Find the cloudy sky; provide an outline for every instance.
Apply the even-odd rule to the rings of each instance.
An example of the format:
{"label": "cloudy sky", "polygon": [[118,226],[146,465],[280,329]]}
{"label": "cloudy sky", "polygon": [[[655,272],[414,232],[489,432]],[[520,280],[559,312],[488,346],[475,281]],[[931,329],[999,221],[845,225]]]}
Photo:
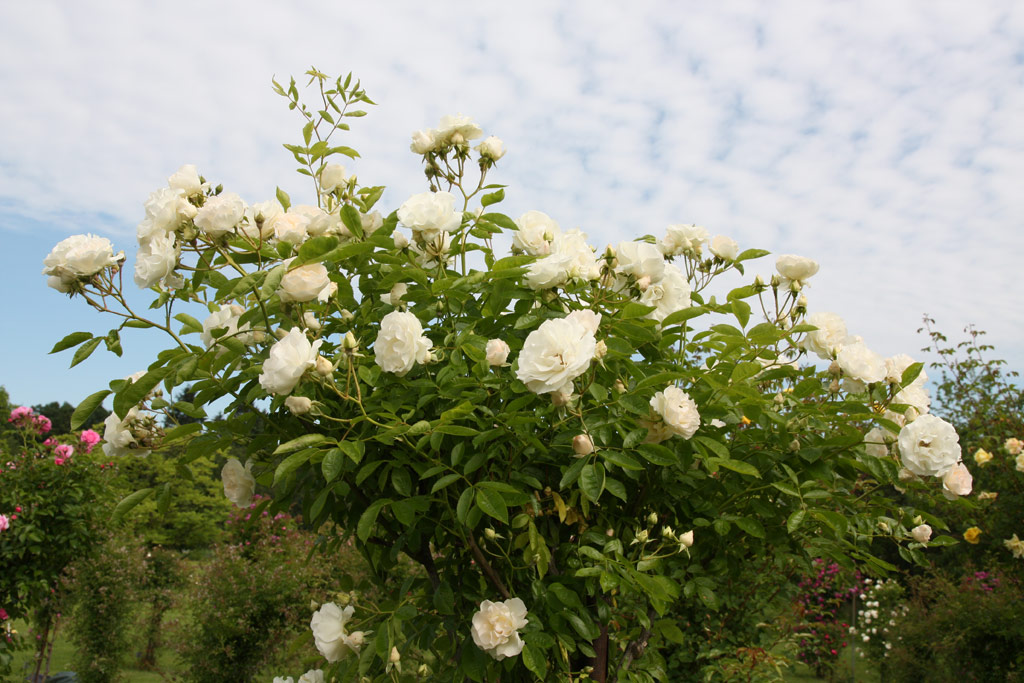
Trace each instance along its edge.
{"label": "cloudy sky", "polygon": [[[71,328],[104,333],[111,323],[45,286],[40,262],[58,240],[86,231],[109,237],[134,259],[134,232],[146,196],[185,162],[252,202],[270,199],[277,184],[301,201],[313,195],[280,143],[299,139],[299,122],[269,85],[314,66],[330,74],[354,72],[377,104],[344,141],[364,155],[350,166],[365,184],[385,184],[387,212],[424,187],[418,159],[407,150],[411,131],[436,125],[443,114],[461,112],[504,140],[509,151],[492,178],[508,185],[505,213],[545,210],[565,228],[581,227],[598,247],[647,233],[660,235],[670,223],[697,223],[748,246],[809,256],[822,264],[808,292],[811,310],[836,311],[881,354],[917,353],[926,340],[915,333],[926,311],[951,338],[971,322],[988,331],[997,356],[1024,370],[1024,329],[1017,287],[1024,242],[1024,6],[1013,2],[547,2],[208,2],[141,3],[36,1],[0,4],[0,232],[5,334],[0,335],[0,381],[18,403],[78,399],[145,365],[159,349],[144,335],[128,336],[123,360],[104,352],[68,371],[69,354],[45,354]],[[770,275],[773,259],[762,259],[759,271]]]}

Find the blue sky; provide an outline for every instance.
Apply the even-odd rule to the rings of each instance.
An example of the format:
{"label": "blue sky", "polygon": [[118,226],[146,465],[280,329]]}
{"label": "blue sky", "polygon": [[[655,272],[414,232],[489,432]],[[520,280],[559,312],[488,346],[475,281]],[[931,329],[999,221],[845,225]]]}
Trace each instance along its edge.
{"label": "blue sky", "polygon": [[[597,247],[647,233],[661,235],[669,223],[697,223],[748,246],[809,256],[822,264],[808,292],[811,310],[835,311],[879,354],[918,353],[920,316],[928,311],[951,338],[968,322],[987,330],[998,355],[1024,370],[1024,332],[1017,291],[1024,240],[1024,11],[1011,2],[823,2],[479,3],[195,2],[131,4],[88,0],[72,3],[38,1],[0,5],[0,225],[5,331],[0,337],[0,381],[20,403],[78,399],[141,367],[162,347],[143,335],[128,338],[123,360],[98,350],[94,358],[69,371],[70,354],[45,354],[71,328],[105,333],[111,323],[45,286],[40,262],[56,242],[73,233],[91,232],[109,237],[133,259],[143,200],[184,162],[253,203],[270,198],[279,184],[297,199],[311,195],[280,143],[298,138],[298,122],[269,87],[271,75],[283,80],[314,65],[329,73],[354,71],[378,104],[345,141],[364,155],[350,166],[365,184],[387,184],[386,210],[425,188],[418,159],[407,150],[411,131],[435,125],[442,114],[462,112],[505,141],[508,152],[493,178],[508,185],[505,212],[546,211],[565,228],[582,227]],[[758,271],[769,275],[774,260],[764,259]]]}

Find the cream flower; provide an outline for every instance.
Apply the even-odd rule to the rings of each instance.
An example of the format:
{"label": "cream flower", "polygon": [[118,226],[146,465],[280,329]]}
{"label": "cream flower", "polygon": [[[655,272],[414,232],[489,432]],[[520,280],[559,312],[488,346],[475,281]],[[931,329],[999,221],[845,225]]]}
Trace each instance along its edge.
{"label": "cream flower", "polygon": [[285,273],[280,282],[279,295],[282,302],[307,302],[316,299],[326,302],[337,289],[337,285],[330,280],[327,268],[322,263],[306,264],[293,269]]}
{"label": "cream flower", "polygon": [[104,454],[110,457],[120,457],[131,454],[141,457],[146,456],[152,451],[135,447],[137,443],[136,437],[131,428],[132,423],[137,420],[139,411],[137,406],[130,409],[123,420],[119,419],[116,413],[112,413],[105,419],[103,437],[104,441],[103,448]]}
{"label": "cream flower", "polygon": [[886,375],[885,361],[880,355],[872,351],[862,342],[856,342],[844,345],[838,350],[837,361],[845,375],[865,383],[873,383],[882,381]]}
{"label": "cream flower", "polygon": [[248,461],[244,467],[237,458],[229,458],[223,467],[221,473],[225,496],[240,509],[250,506],[255,490],[256,482],[251,472],[252,462]]}
{"label": "cream flower", "polygon": [[269,227],[273,232],[274,238],[279,242],[284,242],[295,245],[301,244],[307,237],[310,218],[306,213],[298,211],[296,207],[275,216],[269,222]]}
{"label": "cream flower", "polygon": [[508,344],[502,340],[498,339],[491,339],[487,341],[485,349],[486,359],[490,366],[499,366],[504,365],[510,352],[510,348]]}
{"label": "cream flower", "polygon": [[[239,320],[245,311],[242,307],[234,304],[226,305],[221,306],[218,310],[210,314],[203,323],[203,330],[200,337],[206,347],[210,348],[220,338],[232,337],[249,329],[248,323],[244,324],[240,330],[238,326]],[[244,343],[250,343],[252,339],[252,334],[244,334],[237,337]],[[226,330],[224,334],[216,339],[213,335],[213,330],[222,328]]]}
{"label": "cream flower", "polygon": [[505,155],[506,151],[503,144],[503,141],[495,136],[489,136],[481,142],[477,148],[482,158],[488,159],[492,161],[497,161]]}
{"label": "cream flower", "polygon": [[865,452],[869,455],[875,457],[885,457],[889,454],[886,437],[887,431],[879,427],[874,427],[864,436]]}
{"label": "cream flower", "polygon": [[168,185],[171,190],[178,191],[186,197],[202,193],[205,188],[201,180],[195,165],[188,164],[182,166],[173,174],[168,179]]}
{"label": "cream flower", "polygon": [[143,289],[148,289],[162,280],[168,285],[181,283],[181,277],[174,277],[180,253],[179,248],[175,241],[175,233],[165,233],[161,235],[155,235],[144,242],[137,254],[136,258],[134,278],[136,285]]}
{"label": "cream flower", "polygon": [[74,284],[81,280],[87,279],[108,267],[117,265],[123,257],[123,251],[115,256],[111,242],[107,239],[90,234],[72,236],[58,243],[43,261],[44,265],[43,274],[49,276],[48,285],[62,292],[70,292]]}
{"label": "cream flower", "polygon": [[461,226],[462,214],[454,209],[455,197],[450,192],[441,192],[427,192],[414,195],[405,201],[398,210],[399,221],[405,226],[411,229],[417,242],[429,242],[434,240],[440,232],[453,232]]}
{"label": "cream flower", "polygon": [[1009,454],[1015,456],[1024,451],[1024,441],[1013,437],[1006,439],[1004,447]]}
{"label": "cream flower", "polygon": [[528,336],[518,360],[517,378],[525,383],[530,390],[538,394],[557,392],[572,394],[572,380],[588,369],[596,351],[596,340],[593,333],[578,319],[563,318],[547,320]]}
{"label": "cream flower", "polygon": [[963,463],[958,463],[943,475],[943,484],[944,494],[947,494],[947,498],[954,498],[968,495],[972,492],[973,479],[969,471]]}
{"label": "cream flower", "polygon": [[1016,456],[1015,461],[1015,469],[1020,472],[1024,472],[1024,453],[1023,453]]}
{"label": "cream flower", "polygon": [[679,436],[685,439],[690,439],[700,426],[700,416],[695,402],[684,392],[676,386],[669,386],[662,391],[657,392],[650,401],[651,408],[660,416],[669,433],[668,436]]}
{"label": "cream flower", "polygon": [[922,524],[915,527],[911,530],[911,535],[916,542],[925,544],[931,539],[933,529],[928,524]]}
{"label": "cream flower", "polygon": [[825,360],[831,359],[842,346],[846,343],[848,335],[846,326],[842,318],[833,313],[821,312],[808,315],[804,322],[819,329],[807,333],[806,337],[801,341],[801,346]]}
{"label": "cream flower", "polygon": [[736,241],[728,237],[722,235],[718,235],[711,240],[710,251],[716,256],[726,261],[733,261],[739,256],[739,247]]}
{"label": "cream flower", "polygon": [[781,276],[788,280],[802,282],[808,279],[817,273],[819,269],[819,263],[808,258],[790,254],[785,254],[778,257],[776,264],[776,268]]}
{"label": "cream flower", "polygon": [[269,394],[289,395],[307,370],[314,367],[322,340],[318,340],[311,344],[302,329],[295,327],[271,347],[268,358],[263,364],[262,372],[259,377],[260,384]]}
{"label": "cream flower", "polygon": [[207,199],[205,204],[199,209],[194,219],[194,225],[211,237],[218,237],[232,231],[242,220],[245,215],[246,205],[240,196],[235,193],[227,192]]}
{"label": "cream flower", "polygon": [[416,363],[423,364],[429,361],[431,341],[423,335],[423,329],[419,320],[413,313],[405,311],[393,311],[384,316],[381,322],[381,330],[374,344],[375,361],[383,370],[401,376],[409,372]]}
{"label": "cream flower", "polygon": [[358,653],[364,639],[363,633],[360,631],[349,634],[346,629],[347,622],[351,619],[354,612],[354,606],[350,605],[342,609],[332,602],[324,604],[312,616],[310,625],[314,638],[314,642],[319,652],[330,662],[336,662],[350,652]]}
{"label": "cream flower", "polygon": [[471,635],[475,644],[498,661],[520,654],[525,644],[517,631],[528,624],[526,606],[520,598],[511,598],[502,602],[496,603],[486,600],[481,602],[479,611],[473,615]]}
{"label": "cream flower", "polygon": [[438,128],[433,131],[433,136],[437,145],[461,144],[483,136],[483,130],[469,118],[461,114],[456,115],[446,115],[441,118]]}
{"label": "cream flower", "polygon": [[930,414],[921,416],[901,429],[898,440],[902,463],[907,469],[920,476],[943,476],[960,461],[961,453],[958,436],[951,424]]}
{"label": "cream flower", "polygon": [[1012,554],[1015,559],[1024,558],[1024,542],[1018,538],[1017,534],[1013,534],[1012,538],[1004,540],[1004,545]]}
{"label": "cream flower", "polygon": [[512,233],[512,243],[513,249],[535,256],[545,256],[551,253],[551,246],[556,236],[561,235],[561,230],[556,222],[547,215],[539,211],[529,211],[519,217],[515,222],[518,229]]}
{"label": "cream flower", "polygon": [[664,276],[666,264],[663,255],[656,245],[645,242],[629,241],[620,243],[615,250],[617,264],[615,268],[616,274],[620,276],[632,276],[636,281],[646,276],[652,283],[659,280]]}
{"label": "cream flower", "polygon": [[137,236],[140,243],[154,236],[167,234],[176,230],[189,220],[196,216],[198,209],[188,201],[183,191],[179,189],[167,188],[162,188],[151,193],[144,204],[146,217],[137,225]]}
{"label": "cream flower", "polygon": [[974,461],[980,466],[984,465],[993,459],[992,454],[982,448],[979,448],[974,455]]}
{"label": "cream flower", "polygon": [[710,234],[704,227],[693,225],[669,225],[666,235],[659,244],[661,251],[667,256],[678,255],[686,253],[696,253],[700,251],[702,244],[708,240]]}
{"label": "cream flower", "polygon": [[319,176],[320,184],[322,193],[329,193],[347,182],[347,176],[345,167],[339,164],[329,164],[324,167]]}
{"label": "cream flower", "polygon": [[665,269],[663,277],[659,280],[649,285],[642,293],[639,298],[640,303],[649,306],[654,306],[655,310],[648,313],[647,317],[661,323],[671,314],[689,307],[691,303],[691,288],[684,275],[675,265],[668,265]]}
{"label": "cream flower", "polygon": [[534,262],[529,266],[526,276],[526,284],[535,291],[560,286],[572,280],[594,280],[600,277],[600,267],[595,258],[592,247],[586,242],[586,234],[577,229],[556,236],[552,246],[551,254]]}

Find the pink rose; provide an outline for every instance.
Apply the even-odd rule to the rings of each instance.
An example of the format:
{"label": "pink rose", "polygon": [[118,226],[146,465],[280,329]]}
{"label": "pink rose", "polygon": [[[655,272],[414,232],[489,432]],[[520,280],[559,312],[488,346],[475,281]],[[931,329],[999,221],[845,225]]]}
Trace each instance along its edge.
{"label": "pink rose", "polygon": [[81,432],[80,437],[80,441],[84,448],[86,453],[90,453],[93,448],[101,439],[100,435],[95,430],[88,429]]}
{"label": "pink rose", "polygon": [[9,527],[9,519],[6,515],[0,514],[0,532],[7,530]]}
{"label": "pink rose", "polygon": [[41,415],[34,417],[34,425],[36,430],[40,435],[48,433],[52,427],[52,422],[48,417]]}

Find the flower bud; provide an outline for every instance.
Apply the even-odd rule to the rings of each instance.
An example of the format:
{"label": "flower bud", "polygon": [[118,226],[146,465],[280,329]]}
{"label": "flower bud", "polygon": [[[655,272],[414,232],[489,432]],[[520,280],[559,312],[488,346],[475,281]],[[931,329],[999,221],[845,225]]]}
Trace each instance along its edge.
{"label": "flower bud", "polygon": [[775,404],[780,406],[785,403],[785,398],[782,393],[777,393],[773,400]]}
{"label": "flower bud", "polygon": [[637,286],[640,291],[646,291],[650,287],[651,281],[650,276],[646,275],[637,280]]}
{"label": "flower bud", "polygon": [[397,664],[401,659],[400,654],[397,647],[392,647],[389,657],[389,663],[393,664]]}
{"label": "flower bud", "polygon": [[573,449],[576,455],[581,456],[585,456],[594,452],[595,448],[592,440],[590,436],[586,434],[579,434],[573,438]]}
{"label": "flower bud", "polygon": [[322,326],[316,318],[315,314],[311,311],[306,311],[303,315],[303,322],[306,328],[314,332],[319,332],[322,328]]}
{"label": "flower bud", "polygon": [[284,330],[284,329],[280,327],[276,329],[275,328],[274,333],[275,337],[279,340],[283,339],[288,335],[288,331]]}
{"label": "flower bud", "polygon": [[799,293],[802,288],[802,283],[798,280],[792,280],[790,283],[790,290],[794,293]]}
{"label": "flower bud", "polygon": [[491,366],[497,366],[504,365],[510,352],[510,348],[507,343],[499,339],[490,339],[486,344],[485,350],[487,363]]}
{"label": "flower bud", "polygon": [[484,529],[484,536],[489,540],[494,540],[497,536],[497,534],[493,528],[488,527]]}
{"label": "flower bud", "polygon": [[608,350],[607,346],[604,340],[599,340],[596,345],[594,357],[595,359],[600,360],[604,358],[607,354]]}
{"label": "flower bud", "polygon": [[324,377],[328,377],[332,375],[334,370],[333,364],[326,358],[322,356],[318,356],[316,361],[315,370],[318,374]]}
{"label": "flower bud", "polygon": [[683,547],[687,548],[691,547],[694,543],[694,532],[695,531],[691,530],[687,532],[679,535],[679,540]]}
{"label": "flower bud", "polygon": [[293,415],[300,415],[308,413],[312,407],[312,401],[309,397],[295,396],[289,396],[285,399],[284,404],[290,411]]}
{"label": "flower bud", "polygon": [[765,282],[760,274],[757,274],[754,281],[753,285],[757,288],[761,288],[765,286]]}
{"label": "flower bud", "polygon": [[419,679],[424,679],[428,676],[430,672],[429,667],[425,664],[421,664],[417,670],[417,675],[421,678]]}
{"label": "flower bud", "polygon": [[840,389],[840,384],[837,380],[833,379],[830,383],[828,387],[828,391],[833,394],[837,394]]}
{"label": "flower bud", "polygon": [[634,539],[630,544],[642,543],[640,544],[646,543],[649,539],[649,532],[645,529],[637,531]]}
{"label": "flower bud", "polygon": [[610,538],[615,536],[615,532],[614,529],[610,528],[606,530],[606,536]]}
{"label": "flower bud", "polygon": [[562,392],[552,392],[550,395],[552,404],[556,407],[564,407],[571,401],[572,395]]}
{"label": "flower bud", "polygon": [[675,533],[671,526],[665,525],[662,530],[662,537],[669,540],[676,540],[677,538]]}
{"label": "flower bud", "polygon": [[410,245],[409,239],[402,233],[397,230],[393,232],[392,237],[394,241],[395,247],[400,250],[405,249]]}
{"label": "flower bud", "polygon": [[347,309],[342,309],[340,312],[341,321],[346,322],[350,322],[354,319],[354,315]]}
{"label": "flower bud", "polygon": [[620,379],[616,379],[613,388],[616,392],[621,394],[626,392],[626,387]]}
{"label": "flower bud", "polygon": [[342,345],[345,350],[351,352],[358,349],[358,343],[354,335],[351,331],[347,331],[345,335]]}
{"label": "flower bud", "polygon": [[808,304],[808,300],[806,295],[801,295],[797,302],[798,309],[799,308],[806,310]]}
{"label": "flower bud", "polygon": [[658,517],[657,513],[652,511],[647,517],[647,520],[650,525],[656,525],[658,521]]}

